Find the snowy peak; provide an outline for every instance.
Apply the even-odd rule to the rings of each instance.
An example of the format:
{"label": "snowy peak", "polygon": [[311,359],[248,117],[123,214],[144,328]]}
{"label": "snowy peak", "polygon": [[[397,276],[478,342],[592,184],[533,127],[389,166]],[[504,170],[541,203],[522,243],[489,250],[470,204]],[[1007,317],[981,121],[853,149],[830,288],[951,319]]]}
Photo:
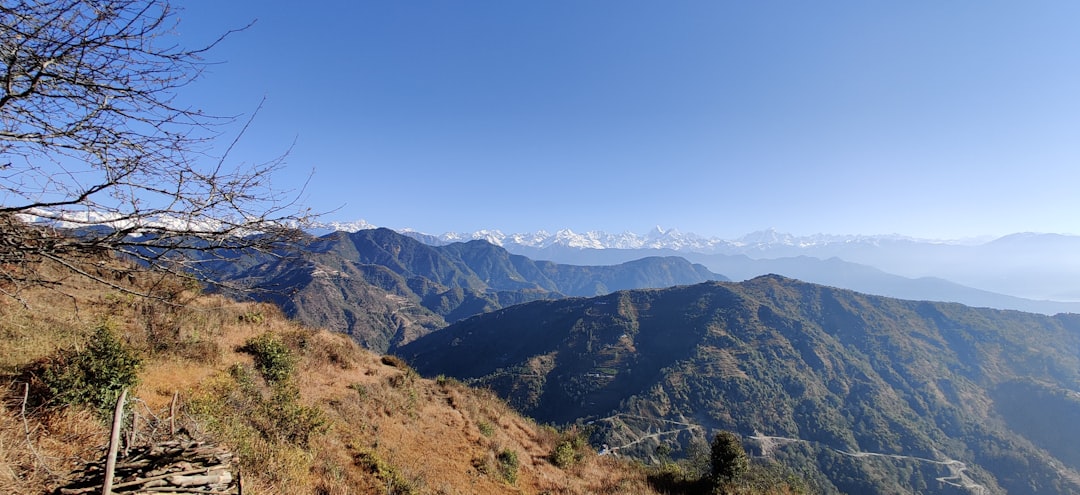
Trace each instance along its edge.
{"label": "snowy peak", "polygon": [[[544,249],[562,248],[569,249],[665,249],[682,252],[739,254],[782,250],[800,250],[855,245],[872,246],[900,242],[915,242],[941,244],[963,244],[958,241],[934,241],[897,235],[837,235],[819,234],[797,236],[771,228],[750,233],[733,240],[702,236],[692,233],[685,233],[673,228],[665,228],[659,225],[643,234],[628,232],[614,234],[601,231],[576,232],[570,229],[561,229],[553,233],[542,230],[530,233],[505,233],[499,230],[488,229],[465,233],[461,232],[448,232],[436,235],[404,229],[398,231],[426,243],[435,245],[476,240],[484,240],[494,245],[510,249],[517,248]],[[323,224],[321,228],[351,232],[376,228],[373,224],[363,220],[352,222],[334,222]]]}
{"label": "snowy peak", "polygon": [[739,243],[746,245],[795,245],[796,237],[790,234],[781,233],[772,228],[766,230],[749,233],[738,239]]}
{"label": "snowy peak", "polygon": [[355,232],[362,230],[368,230],[377,228],[378,227],[362,219],[350,222],[327,222],[316,225],[316,228],[320,229],[324,229],[332,231]]}

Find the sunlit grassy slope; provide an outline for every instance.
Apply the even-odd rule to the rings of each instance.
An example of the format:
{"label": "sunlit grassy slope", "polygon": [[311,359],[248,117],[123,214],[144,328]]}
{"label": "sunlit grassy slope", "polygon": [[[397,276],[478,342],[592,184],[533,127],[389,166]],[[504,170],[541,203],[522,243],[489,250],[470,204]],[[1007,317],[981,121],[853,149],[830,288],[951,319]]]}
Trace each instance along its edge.
{"label": "sunlit grassy slope", "polygon": [[[163,299],[145,299],[108,287],[71,279],[62,290],[36,289],[21,292],[18,298],[0,297],[0,371],[6,387],[0,417],[0,493],[49,493],[62,484],[80,461],[100,459],[109,434],[99,413],[81,407],[58,407],[41,384],[40,371],[62,351],[84,349],[95,328],[107,326],[142,359],[130,409],[140,416],[135,443],[170,437],[170,416],[180,433],[219,443],[240,455],[246,494],[310,493],[329,494],[405,493],[461,494],[482,493],[655,493],[644,470],[625,461],[595,454],[588,446],[573,442],[574,434],[539,425],[517,414],[489,392],[471,389],[453,380],[421,378],[397,359],[364,351],[344,335],[302,327],[281,317],[276,308],[203,295],[177,281],[149,276],[116,282],[134,290],[155,292]],[[283,379],[268,383],[245,344],[262,335],[282,345],[288,365]],[[559,443],[575,445],[570,462],[553,463],[552,455]],[[179,398],[176,416],[169,411],[175,393]]]}

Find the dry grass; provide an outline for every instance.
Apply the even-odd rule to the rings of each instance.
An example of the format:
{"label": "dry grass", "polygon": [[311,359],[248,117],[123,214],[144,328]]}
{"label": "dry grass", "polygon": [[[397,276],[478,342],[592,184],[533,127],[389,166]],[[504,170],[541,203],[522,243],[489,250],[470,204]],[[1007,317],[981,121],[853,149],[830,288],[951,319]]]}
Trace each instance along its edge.
{"label": "dry grass", "polygon": [[[223,443],[241,455],[246,493],[368,494],[373,493],[460,494],[486,493],[613,494],[654,493],[641,470],[618,460],[586,453],[581,461],[561,470],[548,459],[562,435],[518,415],[490,392],[471,389],[455,381],[422,379],[406,366],[359,348],[344,335],[307,329],[284,319],[273,306],[239,303],[212,296],[200,296],[176,282],[152,280],[167,300],[178,304],[144,300],[91,285],[66,287],[64,293],[39,288],[19,294],[26,304],[0,297],[0,370],[7,392],[0,413],[0,493],[48,493],[56,488],[79,461],[98,458],[107,436],[106,426],[89,412],[72,409],[32,409],[22,414],[23,369],[61,349],[82,345],[93,326],[105,318],[119,325],[119,334],[145,357],[135,395],[142,426],[137,441],[168,435],[169,406],[175,392],[181,397],[179,424],[187,433]],[[251,356],[238,350],[250,339],[267,332],[277,335],[297,358],[296,373],[282,389],[263,383],[253,371]],[[513,484],[498,470],[500,452],[513,452],[519,466]],[[322,433],[288,436],[289,428],[305,421],[320,421]],[[311,411],[311,416],[283,416],[281,411]]]}

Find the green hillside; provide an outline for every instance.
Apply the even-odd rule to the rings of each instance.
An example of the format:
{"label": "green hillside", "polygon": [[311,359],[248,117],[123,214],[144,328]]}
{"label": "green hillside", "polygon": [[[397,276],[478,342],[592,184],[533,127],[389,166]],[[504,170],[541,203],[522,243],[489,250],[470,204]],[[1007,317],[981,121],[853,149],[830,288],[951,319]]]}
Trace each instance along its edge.
{"label": "green hillside", "polygon": [[668,289],[624,291],[601,297],[535,302],[467,319],[397,350],[425,374],[446,374],[494,389],[523,412],[542,421],[591,423],[594,441],[646,459],[671,449],[674,455],[691,455],[717,429],[736,431],[757,455],[773,458],[807,476],[825,493],[1070,493],[1080,490],[1074,422],[1080,410],[1080,316],[1048,316],[870,296],[768,275],[738,284],[714,282]]}

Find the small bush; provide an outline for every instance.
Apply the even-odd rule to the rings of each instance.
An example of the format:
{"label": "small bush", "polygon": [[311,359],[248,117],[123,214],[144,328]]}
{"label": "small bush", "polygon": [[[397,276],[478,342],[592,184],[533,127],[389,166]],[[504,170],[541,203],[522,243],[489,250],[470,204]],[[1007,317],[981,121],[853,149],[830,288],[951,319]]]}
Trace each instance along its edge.
{"label": "small bush", "polygon": [[515,484],[517,480],[519,465],[517,453],[509,449],[504,449],[497,454],[496,458],[500,475],[510,484]]}
{"label": "small bush", "polygon": [[265,321],[265,317],[261,311],[250,311],[242,314],[238,317],[238,321],[242,323],[246,323],[256,325],[261,324]]}
{"label": "small bush", "polygon": [[400,369],[407,370],[410,368],[406,362],[398,356],[390,355],[382,355],[381,360],[382,364],[389,366],[395,367]]}
{"label": "small bush", "polygon": [[392,387],[396,389],[411,388],[419,377],[415,372],[410,369],[405,373],[392,375],[387,379],[387,383]]}
{"label": "small bush", "polygon": [[266,381],[272,383],[284,382],[291,377],[295,369],[296,359],[289,347],[278,337],[271,333],[265,333],[247,341],[241,350],[254,355],[256,368]]}
{"label": "small bush", "polygon": [[559,442],[550,456],[551,463],[560,468],[566,468],[572,466],[576,461],[576,452],[571,442],[567,441]]}
{"label": "small bush", "polygon": [[567,468],[583,460],[588,446],[585,434],[575,426],[559,434],[554,429],[551,433],[559,435],[556,446],[549,457],[550,462],[554,465],[560,468]]}
{"label": "small bush", "polygon": [[647,475],[649,484],[655,489],[663,493],[686,493],[703,494],[712,493],[715,486],[709,477],[700,477],[688,470],[686,465],[676,462],[665,462],[650,468]]}
{"label": "small bush", "polygon": [[137,374],[141,361],[138,355],[116,336],[107,324],[102,324],[95,331],[86,347],[80,351],[62,351],[43,369],[42,380],[56,404],[86,406],[97,410],[107,416],[113,408],[122,389],[136,385],[138,378]]}
{"label": "small bush", "polygon": [[289,444],[307,449],[312,436],[324,434],[330,427],[330,421],[320,408],[301,404],[299,388],[291,382],[274,383],[268,396],[265,388],[256,383],[255,371],[249,366],[237,363],[228,369],[227,377],[215,381],[213,390],[204,396],[191,401],[190,411],[211,424],[213,429],[220,433],[226,430],[254,432],[273,444]]}
{"label": "small bush", "polygon": [[369,393],[368,388],[364,385],[360,383],[353,383],[347,386],[349,388],[356,391],[360,400],[364,400],[368,397]]}
{"label": "small bush", "polygon": [[369,450],[363,450],[354,455],[354,463],[358,466],[368,469],[376,478],[386,483],[387,487],[387,493],[414,494],[418,492],[398,470],[383,460],[376,452]]}
{"label": "small bush", "polygon": [[269,420],[269,427],[262,433],[268,438],[275,437],[298,446],[306,448],[312,435],[323,434],[329,429],[329,422],[324,412],[316,407],[305,406],[299,402],[299,391],[293,384],[284,385],[277,386],[269,401],[264,401],[260,412]]}
{"label": "small bush", "polygon": [[482,421],[477,424],[477,426],[482,435],[489,437],[493,436],[495,430],[493,425],[490,422]]}

